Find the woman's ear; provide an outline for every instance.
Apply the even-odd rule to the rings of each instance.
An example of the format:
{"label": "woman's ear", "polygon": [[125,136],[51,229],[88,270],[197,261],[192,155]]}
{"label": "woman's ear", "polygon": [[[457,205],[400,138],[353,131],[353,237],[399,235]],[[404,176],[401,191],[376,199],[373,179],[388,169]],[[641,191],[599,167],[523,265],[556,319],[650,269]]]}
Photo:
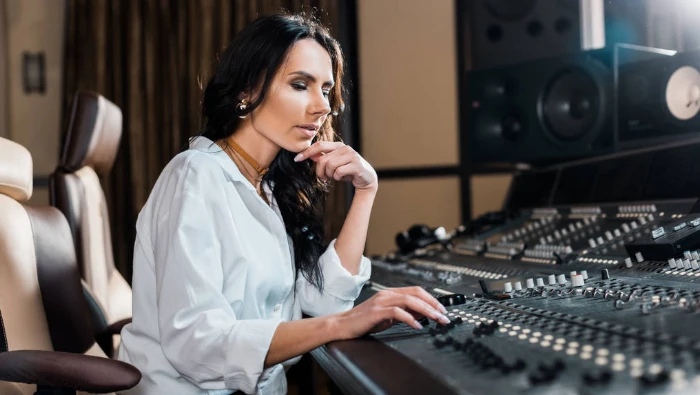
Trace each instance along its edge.
{"label": "woman's ear", "polygon": [[238,102],[246,101],[247,103],[251,102],[250,96],[251,95],[246,92],[241,92],[238,96]]}
{"label": "woman's ear", "polygon": [[250,87],[243,91],[239,95],[239,102],[244,99],[249,103],[251,103],[259,99],[262,93],[263,88],[264,84],[264,81],[260,81],[254,87]]}

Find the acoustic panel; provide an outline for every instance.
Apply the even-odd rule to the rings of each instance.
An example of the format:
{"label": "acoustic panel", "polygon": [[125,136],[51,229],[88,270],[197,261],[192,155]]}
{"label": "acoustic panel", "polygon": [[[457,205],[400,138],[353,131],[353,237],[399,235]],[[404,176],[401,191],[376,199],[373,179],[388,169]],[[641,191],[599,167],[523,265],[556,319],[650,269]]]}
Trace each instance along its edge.
{"label": "acoustic panel", "polygon": [[489,175],[471,175],[471,217],[475,218],[487,212],[502,210],[508,191],[511,182],[513,178],[511,174],[493,174]]}
{"label": "acoustic panel", "polygon": [[458,149],[457,86],[454,18],[454,6],[452,1],[395,0],[358,0],[358,27],[360,124],[361,148],[363,154],[377,169],[454,165],[458,164]]}
{"label": "acoustic panel", "polygon": [[415,224],[425,224],[431,227],[444,226],[446,230],[450,231],[456,228],[460,223],[461,216],[460,201],[460,186],[458,177],[442,177],[438,178],[392,179],[379,181],[379,191],[374,204],[370,221],[366,249],[366,254],[383,254],[396,249],[395,235]]}

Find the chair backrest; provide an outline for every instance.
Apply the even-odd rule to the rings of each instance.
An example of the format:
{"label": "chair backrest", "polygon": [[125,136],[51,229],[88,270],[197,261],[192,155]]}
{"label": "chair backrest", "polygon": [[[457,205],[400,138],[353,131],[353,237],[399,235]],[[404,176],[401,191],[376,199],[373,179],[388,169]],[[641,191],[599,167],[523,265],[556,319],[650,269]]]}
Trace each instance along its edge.
{"label": "chair backrest", "polygon": [[[33,177],[31,155],[23,146],[0,137],[0,308],[8,350],[52,350],[101,356],[106,356],[95,343],[94,331],[78,273],[70,230],[61,212],[52,207],[32,207],[21,204],[31,198]],[[36,389],[31,385],[0,383],[0,393],[33,394]]]}
{"label": "chair backrest", "polygon": [[[73,236],[81,276],[96,299],[104,313],[107,324],[131,317],[132,309],[131,288],[114,266],[109,218],[105,196],[99,178],[106,176],[112,168],[118,149],[122,131],[122,112],[117,106],[100,95],[92,92],[78,92],[74,100],[68,129],[59,166],[50,179],[50,188],[51,204],[61,210],[67,219]],[[99,331],[104,328],[95,328]]]}

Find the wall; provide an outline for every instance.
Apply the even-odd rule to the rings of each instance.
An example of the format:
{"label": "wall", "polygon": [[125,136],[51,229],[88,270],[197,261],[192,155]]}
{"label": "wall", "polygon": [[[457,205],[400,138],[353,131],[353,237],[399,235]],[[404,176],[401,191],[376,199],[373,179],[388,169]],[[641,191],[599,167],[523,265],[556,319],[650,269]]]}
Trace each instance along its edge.
{"label": "wall", "polygon": [[503,206],[512,178],[512,174],[490,174],[486,175],[475,175],[471,177],[472,204],[471,211],[471,218],[475,218],[487,212],[500,210]]}
{"label": "wall", "polygon": [[[358,25],[359,81],[361,153],[377,169],[387,169],[458,165],[458,130],[455,25],[454,0],[358,0]],[[416,223],[424,223],[432,227],[443,226],[449,231],[459,225],[461,216],[459,178],[455,176],[380,180],[380,187],[371,219],[366,250],[368,254],[384,253],[395,249],[394,235]],[[474,213],[497,210],[502,203],[509,180],[507,176],[487,176],[474,182]]]}
{"label": "wall", "polygon": [[361,130],[362,152],[375,167],[380,169],[427,165],[454,165],[458,163],[457,124],[456,55],[453,0],[426,1],[422,0],[358,0],[359,70],[359,89],[361,104]]}
{"label": "wall", "polygon": [[[62,61],[65,0],[3,0],[7,35],[7,94],[9,114],[7,136],[28,148],[33,157],[35,178],[44,179],[55,169],[58,162],[61,125],[62,73]],[[46,90],[44,94],[25,94],[23,87],[22,60],[24,51],[33,52],[43,52],[45,57]],[[40,184],[35,184],[34,195],[30,204],[48,204],[48,189]]]}
{"label": "wall", "polygon": [[[454,166],[458,164],[458,144],[457,90],[454,1],[450,0],[358,0],[359,93],[360,97],[362,153],[376,169],[430,166]],[[7,132],[12,139],[28,147],[34,156],[35,176],[44,177],[54,170],[58,160],[61,113],[61,57],[64,21],[64,0],[0,0],[5,6],[7,22],[8,64],[8,98],[10,114]],[[368,236],[367,253],[384,253],[394,248],[394,234],[417,222],[451,229],[459,225],[461,215],[458,177],[450,176],[433,178],[411,178],[381,181]],[[48,92],[44,95],[25,95],[22,89],[21,58],[22,51],[45,51]],[[498,176],[473,181],[474,215],[499,208],[509,182]],[[36,187],[32,203],[41,204],[48,202],[46,187]]]}
{"label": "wall", "polygon": [[395,250],[395,235],[415,224],[426,224],[432,227],[443,226],[449,231],[460,225],[460,199],[459,180],[455,177],[445,177],[443,178],[429,178],[380,180],[380,189],[372,213],[368,234],[366,249],[366,254],[380,254]]}

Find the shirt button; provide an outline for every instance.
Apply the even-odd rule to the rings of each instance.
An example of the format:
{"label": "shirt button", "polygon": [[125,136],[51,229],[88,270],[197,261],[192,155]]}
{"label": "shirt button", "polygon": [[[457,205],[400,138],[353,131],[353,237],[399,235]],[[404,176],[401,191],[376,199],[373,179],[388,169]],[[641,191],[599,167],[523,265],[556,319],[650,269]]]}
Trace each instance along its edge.
{"label": "shirt button", "polygon": [[279,312],[281,310],[281,306],[279,303],[277,306],[276,304],[273,310],[275,312]]}

